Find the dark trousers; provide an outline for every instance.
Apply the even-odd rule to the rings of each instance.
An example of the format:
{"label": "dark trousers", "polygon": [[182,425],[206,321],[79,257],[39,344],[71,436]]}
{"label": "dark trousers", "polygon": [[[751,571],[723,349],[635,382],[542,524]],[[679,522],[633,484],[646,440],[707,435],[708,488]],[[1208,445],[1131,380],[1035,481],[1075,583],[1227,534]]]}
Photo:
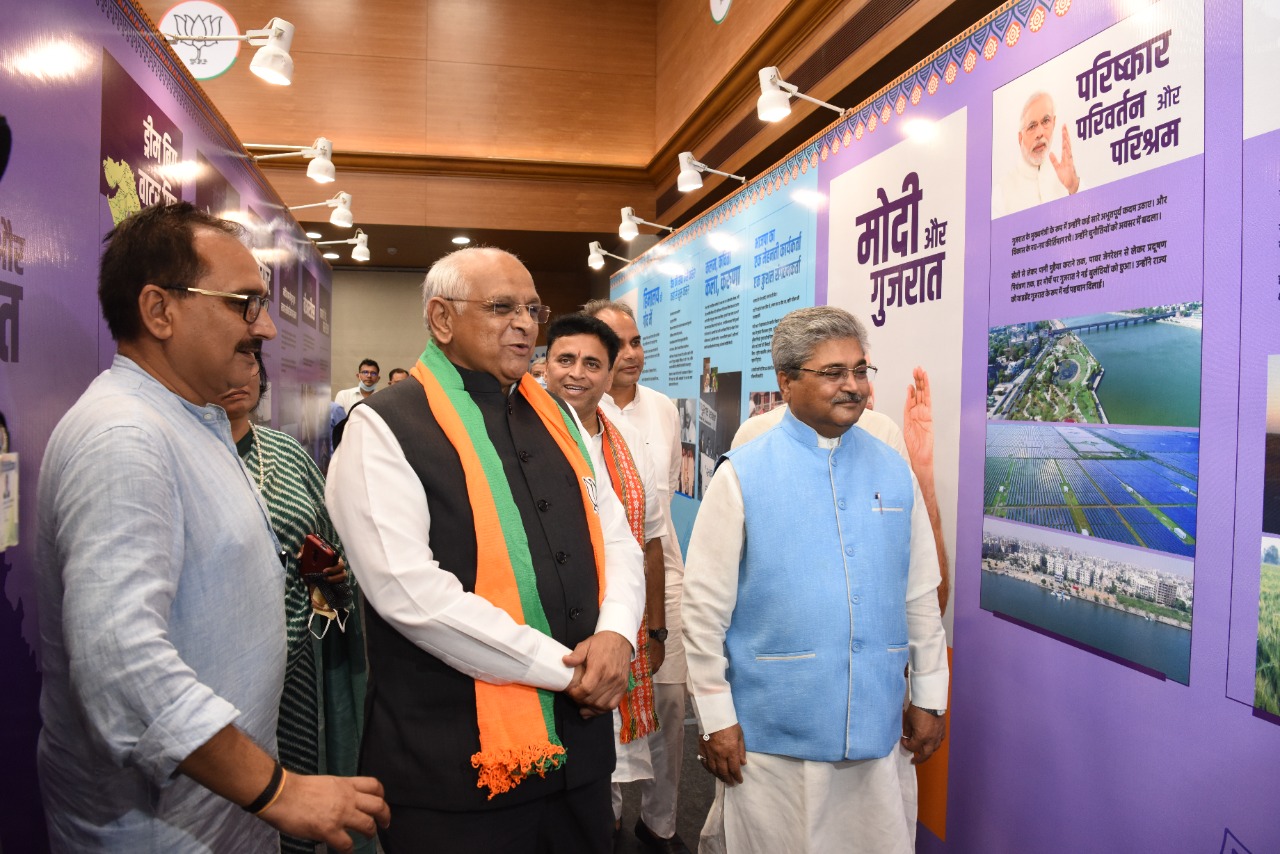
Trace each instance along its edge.
{"label": "dark trousers", "polygon": [[516,806],[471,812],[449,812],[391,804],[391,827],[378,831],[385,854],[567,854],[609,854],[612,849],[613,818],[609,778]]}

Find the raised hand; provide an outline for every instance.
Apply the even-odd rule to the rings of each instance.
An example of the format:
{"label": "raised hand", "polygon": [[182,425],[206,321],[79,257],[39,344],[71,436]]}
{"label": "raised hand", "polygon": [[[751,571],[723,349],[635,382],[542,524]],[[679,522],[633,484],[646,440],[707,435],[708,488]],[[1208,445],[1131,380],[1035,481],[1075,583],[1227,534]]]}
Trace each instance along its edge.
{"label": "raised hand", "polygon": [[1079,190],[1080,181],[1075,168],[1067,124],[1065,122],[1062,126],[1062,156],[1060,160],[1050,151],[1049,158],[1059,180],[1067,190],[1069,194],[1074,194]]}
{"label": "raised hand", "polygon": [[913,371],[913,383],[908,386],[903,415],[903,435],[912,469],[918,480],[932,480],[934,459],[934,433],[931,406],[931,395],[928,375],[922,367],[916,366]]}

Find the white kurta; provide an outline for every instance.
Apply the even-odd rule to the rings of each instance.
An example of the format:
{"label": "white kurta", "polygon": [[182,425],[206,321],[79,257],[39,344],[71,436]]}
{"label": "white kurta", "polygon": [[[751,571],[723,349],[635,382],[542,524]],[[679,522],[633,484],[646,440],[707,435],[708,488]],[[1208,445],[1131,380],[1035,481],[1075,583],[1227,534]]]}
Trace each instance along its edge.
{"label": "white kurta", "polygon": [[1022,157],[1018,157],[1013,167],[1001,177],[993,192],[993,219],[1032,207],[1042,203],[1067,197],[1068,191],[1059,179],[1046,153],[1045,159],[1038,168],[1030,164]]}
{"label": "white kurta", "polygon": [[[657,485],[657,476],[654,464],[645,446],[635,436],[629,425],[623,422],[615,424],[632,453],[645,491],[645,513],[644,536],[646,542],[663,536],[666,530],[666,519]],[[612,783],[630,782],[653,777],[649,738],[638,739],[626,744],[620,742],[621,716],[615,709],[612,713],[616,754],[616,766],[611,778]],[[602,431],[590,437],[583,431],[599,488],[610,488],[604,455]]]}
{"label": "white kurta", "polygon": [[[608,394],[602,399],[601,407],[614,422],[629,424],[646,446],[658,469],[660,498],[667,515],[667,532],[663,538],[667,636],[664,664],[654,676],[655,707],[663,728],[648,740],[653,765],[652,780],[640,783],[641,820],[657,837],[668,838],[675,834],[680,773],[683,754],[686,665],[680,614],[683,585],[684,563],[670,512],[672,499],[678,487],[681,461],[679,415],[674,404],[665,394],[637,384],[635,398],[624,408],[619,408]],[[615,785],[615,815],[620,815],[621,801],[619,791]]]}
{"label": "white kurta", "polygon": [[[910,465],[909,455],[904,442],[902,431],[890,417],[874,410],[866,409],[859,418],[855,426],[862,429],[891,447]],[[750,418],[739,427],[731,442],[731,448],[736,448],[754,439],[781,423],[787,408],[785,404],[764,413]]]}
{"label": "white kurta", "polygon": [[666,395],[638,384],[635,399],[624,408],[619,408],[607,393],[602,399],[601,408],[614,423],[626,424],[646,447],[657,471],[659,496],[667,519],[667,529],[663,540],[668,638],[665,645],[665,658],[663,666],[655,676],[655,682],[683,685],[686,678],[685,659],[680,622],[680,604],[683,585],[684,563],[670,513],[671,501],[678,487],[681,458],[681,448],[679,440],[679,416],[674,404]]}
{"label": "white kurta", "polygon": [[341,390],[336,394],[334,402],[343,407],[345,411],[349,414],[351,410],[356,404],[365,399],[365,395],[362,392],[359,386]]}

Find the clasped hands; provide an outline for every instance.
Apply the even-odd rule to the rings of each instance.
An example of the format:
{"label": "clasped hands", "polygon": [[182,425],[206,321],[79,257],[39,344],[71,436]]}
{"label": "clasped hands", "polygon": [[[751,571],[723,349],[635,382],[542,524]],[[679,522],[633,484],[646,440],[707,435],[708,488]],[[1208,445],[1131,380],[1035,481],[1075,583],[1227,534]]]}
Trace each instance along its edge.
{"label": "clasped hands", "polygon": [[585,719],[609,712],[618,706],[626,690],[633,649],[631,642],[620,634],[610,631],[600,631],[579,643],[570,654],[563,657],[564,666],[573,667],[573,677],[564,691],[580,707],[580,713]]}

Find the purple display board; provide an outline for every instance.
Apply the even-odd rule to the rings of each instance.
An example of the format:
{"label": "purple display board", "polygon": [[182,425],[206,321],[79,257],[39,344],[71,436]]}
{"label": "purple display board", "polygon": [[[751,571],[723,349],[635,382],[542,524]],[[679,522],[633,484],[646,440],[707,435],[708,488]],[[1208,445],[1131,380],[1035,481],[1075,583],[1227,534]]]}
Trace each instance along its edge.
{"label": "purple display board", "polygon": [[1248,173],[1242,192],[1247,215],[1243,220],[1240,376],[1240,406],[1235,555],[1232,595],[1232,628],[1228,696],[1257,708],[1272,721],[1280,723],[1280,333],[1280,168],[1280,115],[1274,108],[1274,85],[1280,70],[1280,42],[1273,36],[1280,25],[1280,10],[1273,4],[1252,0],[1245,2],[1243,114],[1243,160]]}
{"label": "purple display board", "polygon": [[[6,697],[0,708],[0,849],[37,852],[47,847],[34,769],[40,683],[34,568],[36,485],[46,439],[60,418],[110,360],[115,348],[100,318],[96,295],[97,264],[103,235],[120,217],[145,205],[180,199],[244,224],[264,278],[278,297],[279,283],[306,264],[311,288],[328,292],[330,270],[179,62],[172,58],[136,8],[124,0],[49,0],[38,4],[6,4],[0,38],[4,85],[0,100],[0,404],[19,463],[19,543],[0,554],[0,682]],[[286,344],[280,339],[265,346],[276,408],[298,411],[295,423],[271,422],[307,438],[317,455],[323,444],[325,417],[317,408],[291,404],[307,394],[328,401],[328,331]],[[263,98],[288,100],[289,92],[264,89]],[[283,329],[278,301],[269,310]],[[283,370],[286,355],[296,367]]]}
{"label": "purple display board", "polygon": [[1189,681],[1198,482],[1201,351],[1204,95],[1202,6],[1183,0],[1167,0],[1130,16],[994,90],[992,113],[992,207],[981,606],[1185,684]]}
{"label": "purple display board", "polygon": [[[1274,702],[1280,677],[1280,393],[1280,126],[1273,95],[1280,64],[1280,15],[1269,2],[1018,0],[998,9],[739,191],[614,275],[614,295],[641,294],[658,265],[699,271],[704,314],[659,311],[646,335],[681,344],[679,361],[644,378],[678,400],[690,444],[714,423],[705,400],[719,352],[737,348],[747,373],[769,330],[739,316],[737,341],[713,323],[708,260],[725,234],[778,232],[814,248],[813,303],[842,305],[870,322],[876,408],[898,420],[911,368],[925,367],[933,384],[937,480],[944,538],[956,570],[950,628],[954,657],[949,754],[922,769],[920,851],[1280,851],[1272,782],[1280,741]],[[758,217],[760,201],[778,197],[815,206],[809,222]],[[742,416],[773,405],[772,389],[760,382],[736,389]],[[675,513],[690,525],[698,492],[695,471]]]}

